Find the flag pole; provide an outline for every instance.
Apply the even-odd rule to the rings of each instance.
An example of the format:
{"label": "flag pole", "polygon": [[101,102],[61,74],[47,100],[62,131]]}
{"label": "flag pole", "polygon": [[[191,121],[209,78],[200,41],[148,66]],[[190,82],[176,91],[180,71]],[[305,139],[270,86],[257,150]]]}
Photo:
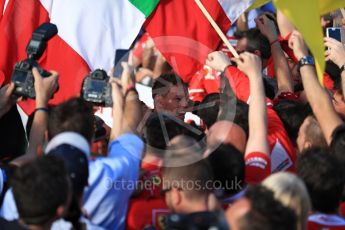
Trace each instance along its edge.
{"label": "flag pole", "polygon": [[204,6],[201,2],[200,0],[195,0],[196,3],[207,19],[211,24],[222,40],[229,49],[233,56],[237,58],[239,57],[238,53],[237,52],[234,48],[230,43],[223,32],[221,30],[217,24]]}
{"label": "flag pole", "polygon": [[345,9],[343,8],[340,9],[343,17],[345,20]]}

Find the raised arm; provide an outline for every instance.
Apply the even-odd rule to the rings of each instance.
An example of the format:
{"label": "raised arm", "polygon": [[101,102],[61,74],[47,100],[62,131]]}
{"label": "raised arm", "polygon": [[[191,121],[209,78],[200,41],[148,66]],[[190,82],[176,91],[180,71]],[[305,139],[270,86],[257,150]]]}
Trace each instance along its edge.
{"label": "raised arm", "polygon": [[329,48],[326,52],[326,61],[330,60],[338,66],[341,70],[341,86],[343,93],[344,99],[345,97],[345,46],[340,42],[332,38],[325,37],[327,38],[323,39],[325,40],[325,46]]}
{"label": "raised arm", "polygon": [[291,22],[283,15],[281,11],[278,10],[277,13],[277,21],[279,29],[281,34],[284,38],[288,35],[295,30],[295,29]]}
{"label": "raised arm", "polygon": [[[318,80],[314,65],[304,65],[300,67],[300,71],[304,88],[307,98],[318,121],[328,144],[332,143],[331,142],[331,137],[333,132],[335,128],[342,124],[342,121],[336,112],[333,106],[331,99],[328,94],[320,84]],[[298,60],[300,60],[304,57],[306,57],[309,55],[303,39],[301,35],[296,31],[294,31],[291,36],[289,41],[289,45],[291,49],[293,49],[295,55]]]}
{"label": "raised arm", "polygon": [[[141,108],[137,92],[135,89],[135,83],[133,71],[133,68],[128,65],[128,63],[122,63],[124,70],[122,75],[121,82],[112,81],[113,114],[113,124],[110,137],[110,140],[113,140],[125,133],[135,133],[138,125],[142,117],[141,114]],[[122,90],[120,89],[120,85],[122,85]]]}
{"label": "raised arm", "polygon": [[278,95],[283,92],[294,92],[293,88],[293,84],[290,70],[287,61],[285,57],[284,52],[281,47],[278,37],[277,29],[273,21],[269,19],[266,15],[261,15],[256,19],[256,23],[258,28],[262,34],[266,36],[269,41],[271,45],[271,51],[274,64],[274,69],[277,80],[278,86]]}
{"label": "raised arm", "polygon": [[33,73],[35,81],[36,103],[36,108],[33,121],[32,126],[30,133],[29,145],[25,155],[15,159],[10,163],[14,165],[20,166],[37,157],[39,151],[43,151],[43,144],[45,137],[45,132],[47,128],[48,116],[48,101],[56,91],[58,87],[58,73],[54,71],[49,71],[53,74],[47,78],[43,78],[39,73],[35,67]]}
{"label": "raised arm", "polygon": [[260,152],[269,155],[269,149],[267,137],[267,118],[266,103],[266,99],[264,91],[263,81],[261,71],[261,61],[259,57],[251,53],[245,52],[237,59],[233,59],[237,64],[239,69],[245,73],[248,77],[250,81],[250,92],[249,115],[249,136],[246,148],[245,155],[254,152]]}

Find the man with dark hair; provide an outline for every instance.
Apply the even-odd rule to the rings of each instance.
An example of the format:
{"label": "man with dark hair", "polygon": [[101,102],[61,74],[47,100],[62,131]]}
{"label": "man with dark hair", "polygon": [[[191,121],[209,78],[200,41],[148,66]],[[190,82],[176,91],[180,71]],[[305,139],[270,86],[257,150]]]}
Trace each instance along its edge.
{"label": "man with dark hair", "polygon": [[[134,190],[134,185],[138,178],[139,174],[139,166],[143,151],[144,146],[142,141],[135,133],[141,118],[141,108],[136,90],[128,86],[134,85],[130,68],[127,63],[124,65],[122,90],[117,83],[112,82],[113,115],[113,123],[110,135],[110,141],[107,157],[97,157],[93,159],[90,156],[90,145],[94,127],[92,111],[81,100],[75,99],[71,99],[63,104],[54,111],[58,111],[55,117],[55,122],[61,126],[53,129],[53,133],[57,136],[52,136],[44,151],[48,152],[64,144],[70,145],[78,149],[84,153],[88,160],[89,173],[88,186],[84,191],[83,208],[92,219],[93,223],[107,229],[124,229],[129,198]],[[37,147],[43,143],[48,117],[47,108],[46,110],[48,100],[41,101],[36,99],[37,106],[41,106],[36,111],[31,132],[30,139],[36,143],[28,147],[31,149],[25,157],[33,159],[37,157]],[[9,192],[8,192],[5,197],[1,212],[2,216],[8,219],[14,219],[18,217]],[[65,108],[68,108],[78,115],[70,115],[81,119],[79,120],[73,119],[74,123],[66,121],[69,117],[66,118],[66,113],[70,114]],[[35,85],[38,80],[42,79],[38,72],[34,72],[35,80]],[[14,161],[15,165],[21,166],[25,162],[25,158],[24,161]],[[79,109],[73,110],[74,107],[69,105],[74,105]],[[62,114],[61,110],[67,112]],[[42,78],[45,81],[49,78]]]}
{"label": "man with dark hair", "polygon": [[[267,130],[268,129],[267,135],[269,143],[269,148],[271,153],[272,165],[271,172],[283,171],[294,171],[296,158],[296,151],[285,130],[282,122],[277,114],[273,109],[271,105],[273,103],[266,97],[268,124]],[[245,73],[252,68],[248,65],[247,69],[240,69],[232,66],[230,59],[223,53],[218,51],[209,54],[206,64],[219,71],[223,71],[228,78],[234,93],[238,99],[247,103],[250,103],[252,99],[252,93],[250,89],[250,83],[249,76]],[[262,62],[261,64],[259,71],[262,78]]]}
{"label": "man with dark hair", "polygon": [[[208,203],[210,194],[212,193],[212,187],[213,175],[212,170],[208,162],[199,155],[191,152],[184,154],[177,154],[179,155],[172,154],[164,159],[164,165],[168,165],[168,167],[164,167],[163,172],[163,188],[162,192],[165,197],[166,204],[173,212],[181,214],[188,214],[198,212],[210,211]],[[170,165],[174,165],[174,167],[170,167]],[[180,164],[182,166],[175,167]]]}
{"label": "man with dark hair", "polygon": [[168,144],[174,137],[183,133],[183,128],[176,121],[183,122],[168,114],[164,113],[158,113],[154,112],[149,117],[144,128],[144,138],[146,146],[144,156],[141,163],[140,184],[144,185],[147,184],[153,185],[148,187],[144,186],[140,187],[131,199],[129,203],[126,225],[126,229],[142,229],[149,225],[158,228],[160,227],[160,221],[155,220],[160,218],[169,212],[164,200],[160,194],[162,186],[162,180],[161,169]]}
{"label": "man with dark hair", "polygon": [[228,222],[231,228],[237,230],[295,230],[297,225],[297,219],[295,214],[292,210],[288,208],[283,206],[279,201],[275,200],[273,192],[267,189],[260,185],[251,187],[250,187],[246,193],[245,197],[239,200],[231,207],[230,207],[226,213]]}
{"label": "man with dark hair", "polygon": [[332,140],[330,144],[331,153],[335,155],[340,162],[341,162],[344,169],[345,171],[345,156],[344,152],[345,144],[345,125],[340,125],[336,128],[335,128],[332,134]]}
{"label": "man with dark hair", "polygon": [[[68,179],[66,169],[63,160],[52,156],[44,156],[27,164],[20,168],[18,168],[11,179],[11,184],[15,202],[18,209],[20,221],[19,224],[24,226],[22,228],[35,229],[50,229],[53,222],[59,218],[63,217],[68,207],[68,198],[70,191],[70,183]],[[21,229],[18,225],[14,228],[15,221],[9,223],[5,221],[0,221],[2,229]]]}
{"label": "man with dark hair", "polygon": [[327,148],[328,146],[325,138],[318,122],[314,116],[309,116],[304,119],[304,120],[302,124],[299,129],[298,136],[296,140],[297,147],[298,149],[298,153],[302,153],[306,149],[314,147]]}
{"label": "man with dark hair", "polygon": [[61,133],[66,131],[71,132],[75,132],[81,134],[87,141],[91,142],[93,136],[94,128],[94,118],[91,104],[87,102],[80,98],[74,98],[62,103],[57,106],[52,108],[49,114],[48,127],[48,138],[49,140]]}
{"label": "man with dark hair", "polygon": [[176,74],[163,74],[158,78],[154,81],[152,89],[152,96],[154,103],[154,108],[156,112],[167,112],[179,118],[183,119],[186,112],[186,108],[187,108],[189,104],[189,100],[188,87],[186,83]]}
{"label": "man with dark hair", "polygon": [[167,145],[172,138],[183,133],[183,127],[176,123],[173,117],[168,114],[162,113],[152,113],[148,119],[144,128],[144,137],[146,145],[147,151],[151,152],[157,155],[159,155],[160,152],[165,151]]}
{"label": "man with dark hair", "polygon": [[218,93],[213,93],[205,96],[203,100],[199,105],[199,109],[197,110],[197,114],[202,120],[207,129],[208,129],[217,121],[219,113],[221,101],[221,95]]}
{"label": "man with dark hair", "polygon": [[345,182],[345,180],[343,168],[339,161],[325,149],[317,148],[311,148],[304,152],[299,159],[297,163],[297,174],[305,183],[311,199],[313,214],[310,215],[308,219],[308,229],[318,229],[322,228],[337,229],[341,226],[341,229],[345,228],[345,220],[341,217],[337,215]]}
{"label": "man with dark hair", "polygon": [[[261,57],[261,59],[267,61],[271,56],[271,50],[270,43],[267,37],[262,34],[259,29],[253,28],[255,29],[250,29],[246,31],[243,31],[235,33],[235,36],[238,41],[236,46],[237,52],[241,53],[245,51],[256,54],[257,55]],[[263,65],[267,64],[263,60]]]}
{"label": "man with dark hair", "polygon": [[274,110],[276,111],[280,118],[283,123],[287,133],[289,136],[291,141],[296,144],[297,136],[298,136],[298,132],[302,124],[307,117],[307,116],[312,114],[312,112],[310,106],[302,104],[294,100],[290,100],[284,99],[286,100],[279,100],[279,102],[278,103],[274,105]]}
{"label": "man with dark hair", "polygon": [[208,160],[212,168],[214,175],[216,181],[220,182],[222,188],[215,191],[215,194],[219,200],[220,200],[224,203],[231,203],[239,196],[241,191],[244,191],[245,185],[245,162],[243,156],[243,154],[232,145],[228,144],[220,144],[206,159]]}

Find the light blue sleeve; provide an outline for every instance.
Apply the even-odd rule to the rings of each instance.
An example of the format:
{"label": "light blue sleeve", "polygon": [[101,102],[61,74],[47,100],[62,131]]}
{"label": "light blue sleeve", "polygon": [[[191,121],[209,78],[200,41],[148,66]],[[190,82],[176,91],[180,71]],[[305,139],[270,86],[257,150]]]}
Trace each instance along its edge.
{"label": "light blue sleeve", "polygon": [[144,147],[143,141],[137,136],[133,134],[125,134],[110,143],[108,153],[108,157],[97,158],[89,162],[89,186],[85,189],[84,196],[84,204],[83,206],[91,220],[96,225],[108,229],[124,229],[126,213],[127,211],[129,199],[135,187],[131,187],[126,184],[122,186],[122,181],[129,183],[136,183],[139,173],[140,163]]}
{"label": "light blue sleeve", "polygon": [[19,218],[19,216],[15,202],[13,194],[12,189],[9,189],[6,193],[4,198],[2,206],[0,212],[0,216],[5,219],[10,221],[15,220]]}

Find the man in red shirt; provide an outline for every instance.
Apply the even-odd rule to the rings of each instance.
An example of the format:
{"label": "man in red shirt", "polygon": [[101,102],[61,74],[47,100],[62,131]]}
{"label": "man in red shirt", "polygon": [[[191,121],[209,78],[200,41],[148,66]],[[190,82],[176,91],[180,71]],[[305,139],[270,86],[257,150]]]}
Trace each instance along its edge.
{"label": "man in red shirt", "polygon": [[[252,54],[246,52],[241,54],[239,59],[235,59],[238,67],[248,75],[250,80],[250,88],[252,91],[252,97],[249,108],[249,134],[245,149],[240,143],[246,142],[246,136],[243,130],[238,126],[227,121],[220,121],[223,127],[219,127],[216,132],[212,126],[208,137],[208,151],[206,151],[207,158],[211,164],[215,176],[215,180],[220,182],[221,188],[216,188],[216,195],[224,203],[230,204],[243,196],[246,189],[246,184],[257,184],[271,174],[271,164],[269,151],[269,147],[267,139],[267,117],[263,81],[261,71],[261,63],[260,58]],[[219,133],[223,133],[223,135],[218,136]]]}
{"label": "man in red shirt", "polygon": [[[272,107],[272,100],[266,99],[267,108],[268,128],[268,136],[269,147],[271,155],[271,172],[284,171],[294,171],[295,163],[296,159],[296,155],[294,147],[289,138],[280,119]],[[229,81],[234,93],[238,99],[245,102],[250,103],[251,99],[250,86],[249,79],[244,72],[235,67],[231,65],[229,58],[221,52],[214,52],[208,55],[208,59],[206,63],[213,68],[224,72]]]}
{"label": "man in red shirt", "polygon": [[[144,135],[146,146],[145,154],[141,164],[141,173],[136,194],[134,196],[130,201],[128,211],[126,227],[128,229],[142,229],[148,226],[154,226],[158,229],[160,229],[161,221],[166,214],[170,212],[161,196],[162,183],[161,168],[163,164],[163,160],[168,142],[176,136],[182,134],[182,127],[177,124],[171,117],[165,114],[157,113],[153,113],[149,118],[144,129]],[[166,133],[163,132],[163,127],[166,131]]]}

